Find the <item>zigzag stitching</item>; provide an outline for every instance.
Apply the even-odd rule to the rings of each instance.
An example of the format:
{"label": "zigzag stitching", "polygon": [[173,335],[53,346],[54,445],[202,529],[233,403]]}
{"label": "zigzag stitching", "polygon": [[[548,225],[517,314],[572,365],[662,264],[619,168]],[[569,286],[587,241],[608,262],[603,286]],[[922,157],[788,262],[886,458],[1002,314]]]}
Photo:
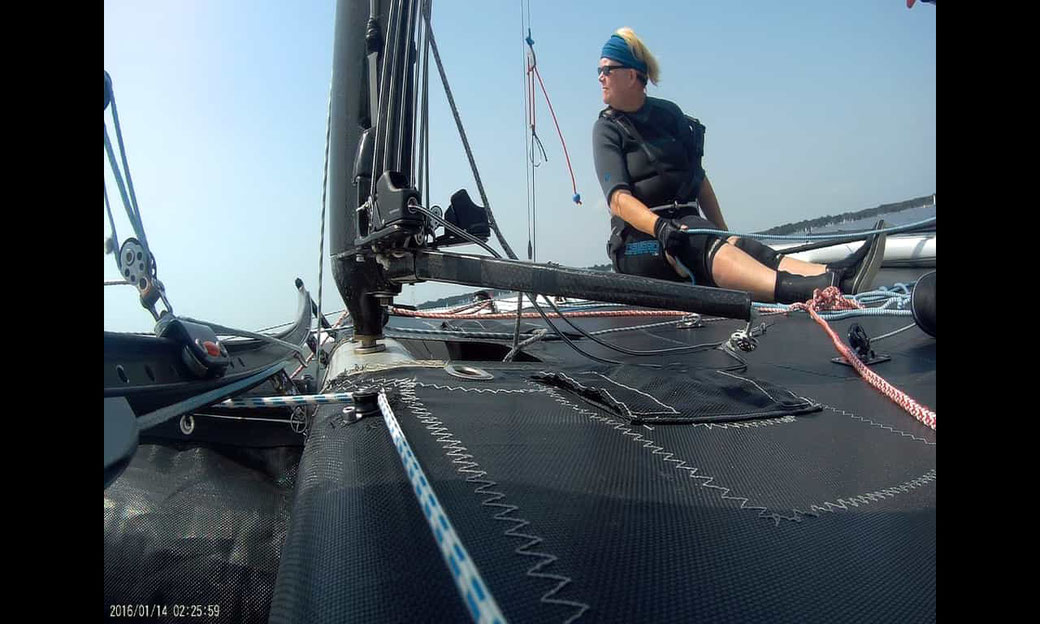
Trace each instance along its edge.
{"label": "zigzag stitching", "polygon": [[836,513],[837,509],[848,511],[849,507],[856,507],[873,503],[902,494],[926,485],[936,480],[936,469],[931,469],[923,475],[914,479],[895,486],[846,498],[840,498],[835,502],[827,501],[821,504],[811,504],[808,512],[794,509],[795,515],[819,517],[819,512],[825,512]]}
{"label": "zigzag stitching", "polygon": [[[521,528],[531,524],[526,519],[505,516],[519,509],[514,505],[496,502],[506,497],[503,492],[488,489],[497,486],[496,482],[486,479],[487,472],[479,469],[478,462],[468,461],[473,458],[459,440],[452,438],[452,433],[420,403],[415,393],[415,387],[421,384],[416,379],[408,380],[394,380],[403,400],[416,417],[442,446],[446,454],[457,467],[457,472],[468,474],[466,482],[482,484],[473,491],[482,496],[489,496],[481,501],[482,506],[504,509],[492,516],[493,520],[514,523],[514,526],[504,532],[506,536],[529,540],[513,550],[516,554],[541,559],[538,563],[526,570],[525,575],[535,578],[559,581],[554,587],[542,595],[539,600],[544,604],[553,604],[576,608],[576,612],[565,620],[563,624],[571,624],[591,608],[588,604],[555,598],[556,594],[573,581],[570,577],[540,572],[541,568],[549,565],[558,559],[555,555],[531,550],[545,540],[536,536],[519,532]],[[536,392],[545,392],[539,387]]]}
{"label": "zigzag stitching", "polygon": [[930,442],[922,438],[900,430],[895,429],[891,426],[879,423],[858,415],[824,404],[819,404],[823,407],[835,412],[866,423],[873,426],[919,441],[931,446],[935,446],[937,442]]}
{"label": "zigzag stitching", "polygon": [[[779,424],[788,424],[796,422],[796,417],[792,415],[788,415],[778,418],[760,419],[743,421],[714,423],[710,422],[682,424],[683,427],[697,427],[711,429],[730,429],[751,428],[771,426]],[[653,432],[654,427],[645,424],[642,426]]]}
{"label": "zigzag stitching", "polygon": [[511,393],[516,394],[525,393],[535,393],[541,391],[532,389],[515,389],[493,388],[475,388],[448,386],[415,381],[416,386],[424,388],[430,388],[442,390],[497,394],[498,393]]}
{"label": "zigzag stitching", "polygon": [[571,403],[558,394],[554,389],[550,388],[546,390],[558,403],[576,411],[596,421],[609,425],[614,429],[620,431],[623,435],[631,437],[633,442],[642,442],[643,448],[651,449],[651,454],[663,456],[663,461],[676,463],[674,468],[688,471],[686,476],[699,481],[698,485],[720,491],[720,499],[732,501],[739,501],[741,510],[758,511],[758,517],[772,519],[778,524],[781,519],[797,521],[797,517],[784,516],[775,512],[771,512],[765,507],[749,504],[751,500],[745,497],[730,496],[731,489],[723,486],[713,484],[715,478],[710,476],[697,474],[700,469],[696,467],[686,466],[686,460],[673,459],[674,453],[666,451],[652,440],[645,438],[642,434],[634,432],[627,426],[596,414]]}

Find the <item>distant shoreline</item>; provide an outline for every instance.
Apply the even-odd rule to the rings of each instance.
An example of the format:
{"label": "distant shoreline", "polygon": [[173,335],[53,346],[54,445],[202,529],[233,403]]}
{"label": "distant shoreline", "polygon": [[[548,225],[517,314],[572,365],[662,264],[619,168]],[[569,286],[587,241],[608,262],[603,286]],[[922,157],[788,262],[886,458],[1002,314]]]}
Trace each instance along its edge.
{"label": "distant shoreline", "polygon": [[935,193],[929,195],[891,204],[885,204],[855,212],[849,212],[836,215],[829,215],[808,220],[801,221],[774,227],[759,233],[763,234],[780,235],[795,234],[844,222],[868,218],[880,214],[888,214],[933,204]]}

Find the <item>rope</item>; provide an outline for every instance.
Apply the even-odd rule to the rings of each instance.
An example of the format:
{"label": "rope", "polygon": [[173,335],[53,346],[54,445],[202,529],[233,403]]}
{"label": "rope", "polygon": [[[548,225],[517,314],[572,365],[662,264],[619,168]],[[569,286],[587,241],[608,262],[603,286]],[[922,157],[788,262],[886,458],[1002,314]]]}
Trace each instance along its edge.
{"label": "rope", "polygon": [[426,23],[426,31],[429,38],[429,42],[446,95],[470,165],[484,206],[486,208],[489,224],[496,234],[497,238],[503,249],[511,259],[517,260],[518,258],[506,241],[497,224],[482,184],[471,149],[462,124],[443,66],[436,43],[430,20],[429,7],[425,6],[423,12],[423,17]]}
{"label": "rope", "polygon": [[[120,251],[116,229],[107,192],[107,185],[104,186],[104,198],[106,211],[112,232],[111,242],[112,241],[111,251],[118,256]],[[117,267],[118,265],[118,259],[117,261]]]}
{"label": "rope", "polygon": [[[316,323],[319,349],[324,340],[321,335],[322,305],[323,287],[324,245],[325,217],[329,151],[330,147],[331,119],[332,83],[330,79],[324,158],[320,227],[318,297]],[[321,361],[319,357],[314,378],[320,382]]]}
{"label": "rope", "polygon": [[582,204],[580,196],[576,188],[576,183],[567,148],[550,100],[539,72],[536,64],[531,67],[531,69],[537,78],[548,106],[561,141],[562,146],[572,182],[572,188],[573,192],[572,201],[578,205]]}
{"label": "rope", "polygon": [[[443,337],[447,336],[472,338],[477,339],[502,340],[513,340],[513,334],[505,332],[496,332],[474,331],[456,328],[431,329],[411,328],[394,328],[384,332],[386,336],[393,338],[400,334],[433,335]],[[522,334],[526,338],[530,336],[526,334]]]}
{"label": "rope", "polygon": [[[533,141],[528,135],[528,128],[530,120],[529,105],[529,80],[527,69],[529,63],[527,49],[522,42],[521,46],[523,59],[522,80],[525,147],[525,162],[527,213],[528,239],[528,259],[533,261],[532,199],[533,191],[532,181],[534,149]],[[524,0],[520,0],[521,26],[521,39],[527,25],[524,19]],[[519,298],[522,302],[522,294]]]}
{"label": "rope", "polygon": [[936,218],[932,217],[921,221],[901,226],[852,232],[838,234],[802,235],[776,235],[756,233],[740,233],[715,229],[685,229],[680,231],[690,235],[705,234],[729,237],[734,236],[746,238],[769,240],[795,240],[799,241],[810,240],[824,240],[847,239],[851,236],[857,236],[864,237],[880,233],[893,234],[912,230],[924,225],[936,223]]}
{"label": "rope", "polygon": [[529,95],[528,101],[530,125],[532,140],[530,158],[534,165],[534,144],[536,140],[544,158],[547,160],[544,148],[536,133],[535,100],[534,78],[537,78],[555,125],[563,149],[568,170],[571,178],[573,195],[571,200],[578,205],[582,205],[581,199],[576,187],[575,177],[564,138],[545,86],[538,69],[537,58],[534,49],[534,41],[531,35],[530,19],[528,16],[527,29],[527,35],[524,41],[527,45],[529,53],[527,61],[526,79]]}
{"label": "rope", "polygon": [[[515,317],[514,313],[468,314],[460,314],[456,315],[443,313],[433,313],[409,310],[393,307],[389,307],[390,315],[419,318],[470,320],[492,320],[511,319]],[[568,312],[567,316],[578,318],[632,317],[646,316],[651,317],[680,317],[687,316],[689,312],[662,310],[605,310],[601,311],[577,312]],[[521,314],[522,318],[539,318],[540,314],[529,312]],[[562,317],[562,314],[553,313],[551,316]]]}
{"label": "rope", "polygon": [[[143,226],[139,221],[125,187],[123,178],[117,166],[114,152],[108,135],[106,126],[104,130],[105,149],[108,156],[110,165],[121,197],[130,222],[135,234],[146,252],[150,253],[146,238],[144,234]],[[106,197],[107,195],[107,185],[106,187]]]}
{"label": "rope", "polygon": [[114,90],[112,90],[110,102],[117,142],[120,150],[120,155],[123,169],[126,173],[126,183],[129,190],[129,198],[124,188],[121,175],[115,163],[113,151],[108,136],[106,125],[104,129],[106,152],[108,152],[111,165],[133,228],[146,252],[151,252],[145,234],[127,160],[125,147],[121,132],[121,126],[119,122]]}
{"label": "rope", "polygon": [[483,624],[499,623],[504,624],[506,620],[475,564],[447,516],[394,414],[384,393],[381,389],[377,399],[382,417],[408,477],[417,500],[444,560],[450,571],[460,597],[467,606],[473,621]]}
{"label": "rope", "polygon": [[818,310],[844,310],[859,308],[860,304],[852,300],[844,298],[836,287],[832,286],[822,290],[816,288],[813,298],[805,303],[795,304],[791,307],[807,311],[810,315],[828,334],[837,350],[845,359],[866,381],[921,422],[932,429],[936,430],[936,413],[921,405],[868,368],[840,339],[825,320],[818,315]]}
{"label": "rope", "polygon": [[180,320],[204,325],[208,327],[218,334],[225,335],[252,338],[275,344],[302,354],[304,353],[304,348],[286,341],[268,335],[240,329],[227,327],[216,323],[195,319],[190,317],[182,316]]}
{"label": "rope", "polygon": [[237,399],[230,399],[214,405],[214,407],[231,408],[267,408],[304,405],[320,405],[338,403],[353,403],[352,393],[344,392],[339,393],[329,393],[310,395],[299,395],[264,397],[253,397]]}
{"label": "rope", "polygon": [[[426,329],[400,327],[387,332],[389,337],[399,334],[433,335],[442,336],[448,335],[479,339],[504,340],[514,340],[514,334],[503,332],[496,332],[476,331],[458,328]],[[614,333],[619,333],[671,326],[672,327],[686,319],[682,318],[675,320],[606,329],[588,332],[595,336]],[[732,319],[718,318],[702,319],[702,321],[723,321]],[[526,339],[534,334],[519,334]]]}
{"label": "rope", "polygon": [[521,349],[542,339],[548,335],[548,330],[542,329],[537,329],[532,336],[517,344],[509,351],[502,361],[505,362],[511,362],[517,353],[519,353]]}
{"label": "rope", "polygon": [[885,339],[893,336],[913,328],[917,326],[915,322],[904,327],[871,339],[871,344],[874,344],[883,339]]}

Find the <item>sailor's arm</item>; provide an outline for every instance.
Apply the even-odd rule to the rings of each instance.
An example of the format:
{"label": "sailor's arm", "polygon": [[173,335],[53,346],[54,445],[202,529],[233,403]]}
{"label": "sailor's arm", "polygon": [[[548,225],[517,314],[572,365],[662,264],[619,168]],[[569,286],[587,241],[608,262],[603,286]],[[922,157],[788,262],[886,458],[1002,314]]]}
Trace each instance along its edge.
{"label": "sailor's arm", "polygon": [[628,189],[617,189],[611,195],[609,208],[612,215],[620,218],[636,229],[651,236],[655,235],[654,227],[659,217],[654,213],[642,202],[633,196]]}
{"label": "sailor's arm", "polygon": [[705,176],[701,184],[698,196],[698,202],[706,218],[713,223],[720,229],[725,230],[729,229],[726,224],[724,219],[716,196],[708,178]]}

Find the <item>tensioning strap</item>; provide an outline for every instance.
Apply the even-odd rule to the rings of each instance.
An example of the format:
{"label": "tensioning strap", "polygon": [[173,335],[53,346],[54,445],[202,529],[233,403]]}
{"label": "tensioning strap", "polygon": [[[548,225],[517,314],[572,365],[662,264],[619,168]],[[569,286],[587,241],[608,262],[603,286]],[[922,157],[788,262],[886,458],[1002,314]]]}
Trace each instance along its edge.
{"label": "tensioning strap", "polygon": [[506,620],[457,534],[437,498],[414,454],[386,398],[385,392],[380,391],[377,400],[385,423],[408,476],[417,500],[452,576],[460,597],[466,605],[474,622],[482,624],[505,624]]}

